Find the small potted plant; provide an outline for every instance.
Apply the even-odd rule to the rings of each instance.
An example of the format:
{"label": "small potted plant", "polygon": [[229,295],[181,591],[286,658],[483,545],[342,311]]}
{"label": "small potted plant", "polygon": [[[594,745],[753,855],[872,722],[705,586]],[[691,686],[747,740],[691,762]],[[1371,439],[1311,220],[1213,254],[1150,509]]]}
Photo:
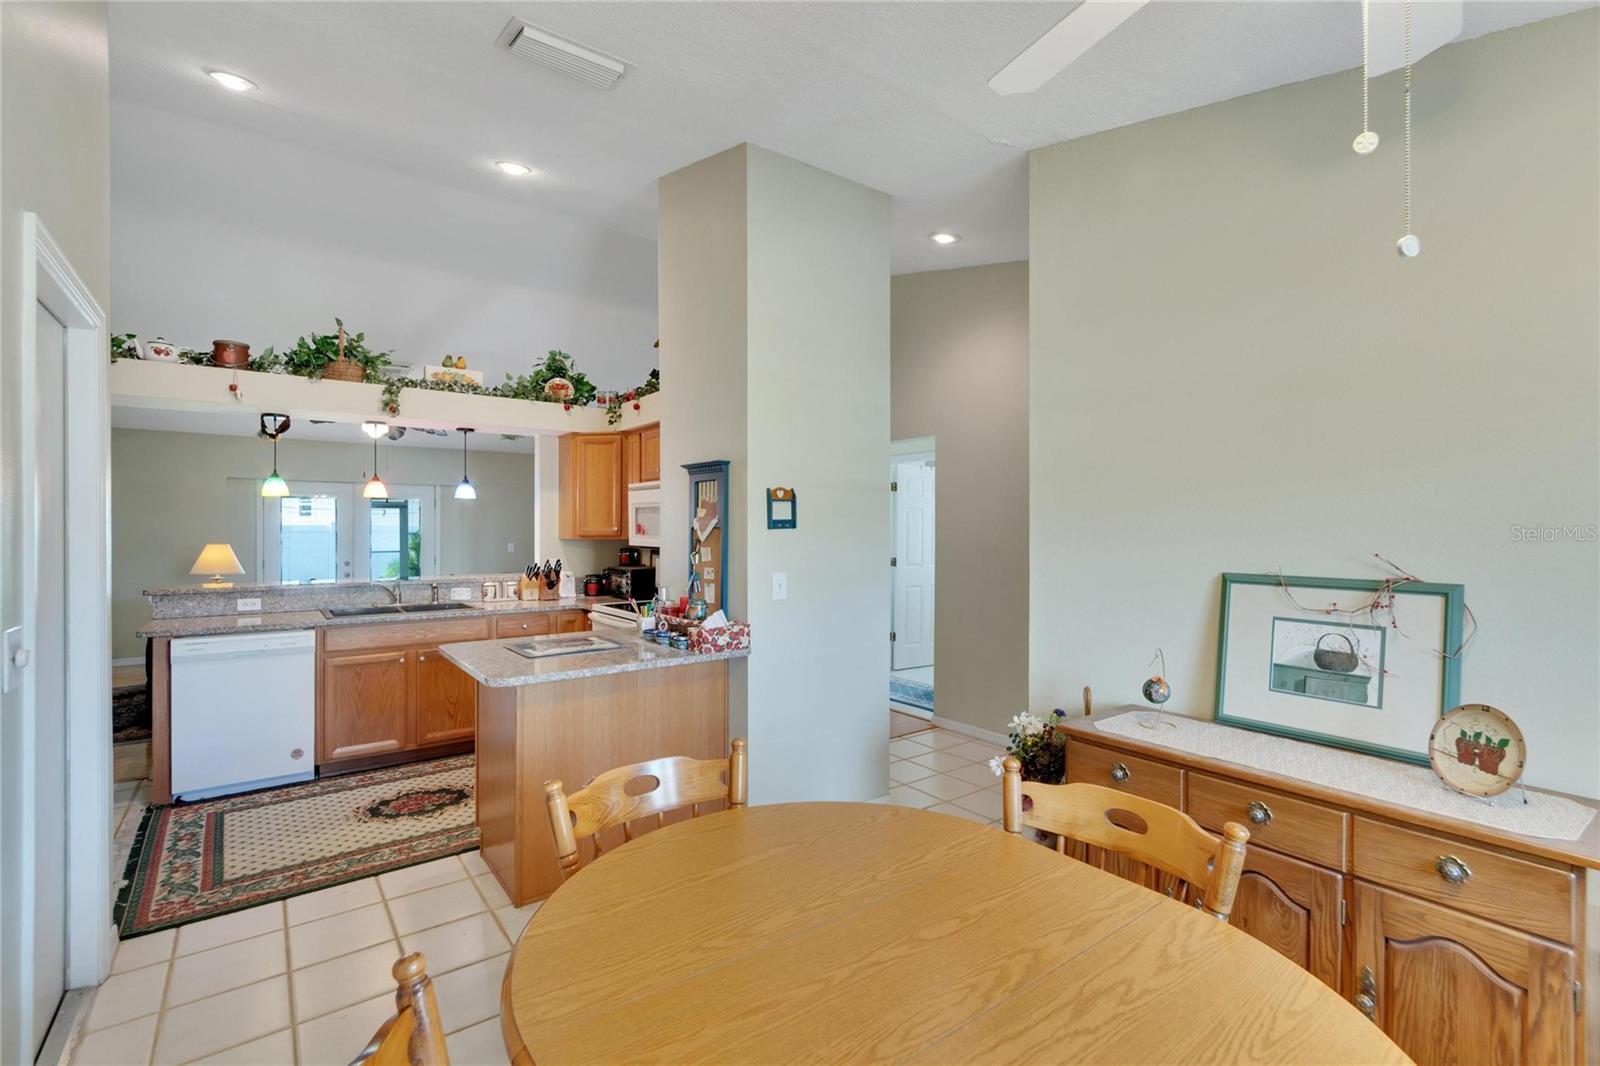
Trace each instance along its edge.
{"label": "small potted plant", "polygon": [[[1022,765],[1021,775],[1024,780],[1055,784],[1064,781],[1066,732],[1058,728],[1065,718],[1065,712],[1058,707],[1045,720],[1027,711],[1014,716],[1008,726],[1009,737],[1008,754],[1017,757]],[[996,756],[989,760],[989,767],[998,776],[1003,774],[1003,756]]]}
{"label": "small potted plant", "polygon": [[348,334],[341,320],[336,318],[337,333],[331,334],[312,334],[299,338],[294,348],[286,350],[277,357],[287,372],[298,376],[355,382],[376,381],[381,368],[389,364],[387,353],[374,353],[365,345],[364,333]]}

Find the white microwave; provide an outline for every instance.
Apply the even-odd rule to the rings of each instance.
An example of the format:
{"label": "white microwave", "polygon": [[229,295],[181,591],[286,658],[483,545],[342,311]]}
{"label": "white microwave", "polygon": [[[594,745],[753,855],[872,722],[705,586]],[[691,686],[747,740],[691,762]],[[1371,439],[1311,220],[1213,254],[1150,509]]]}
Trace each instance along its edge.
{"label": "white microwave", "polygon": [[628,542],[631,546],[659,548],[661,544],[661,493],[659,481],[630,484],[627,489]]}

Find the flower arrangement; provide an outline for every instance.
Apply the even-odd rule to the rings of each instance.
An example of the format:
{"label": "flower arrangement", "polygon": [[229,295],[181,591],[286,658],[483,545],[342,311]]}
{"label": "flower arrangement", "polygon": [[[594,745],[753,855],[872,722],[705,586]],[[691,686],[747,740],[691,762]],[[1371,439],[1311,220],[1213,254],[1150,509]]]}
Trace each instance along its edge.
{"label": "flower arrangement", "polygon": [[[1066,733],[1058,728],[1066,717],[1064,710],[1057,708],[1045,720],[1027,711],[1014,716],[1008,725],[1009,740],[1008,754],[1017,758],[1022,763],[1022,779],[1047,783],[1059,783],[1064,779]],[[1003,755],[990,758],[988,765],[998,777],[1003,773]]]}

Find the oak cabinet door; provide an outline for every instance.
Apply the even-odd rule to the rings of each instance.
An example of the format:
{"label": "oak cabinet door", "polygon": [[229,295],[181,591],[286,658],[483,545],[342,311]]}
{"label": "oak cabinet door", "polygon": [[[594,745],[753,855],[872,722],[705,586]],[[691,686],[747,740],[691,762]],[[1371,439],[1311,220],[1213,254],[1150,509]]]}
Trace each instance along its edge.
{"label": "oak cabinet door", "polygon": [[641,476],[641,433],[636,430],[623,433],[623,453],[624,485],[634,484],[647,479]]}
{"label": "oak cabinet door", "polygon": [[416,652],[416,668],[414,690],[414,734],[417,747],[474,738],[478,686],[472,678],[440,654],[436,648],[425,648]]}
{"label": "oak cabinet door", "polygon": [[562,611],[557,614],[555,622],[555,633],[569,633],[589,631],[592,627],[586,611]]}
{"label": "oak cabinet door", "polygon": [[561,538],[623,539],[624,534],[623,433],[604,433],[600,434],[568,434],[560,440],[561,474]]}
{"label": "oak cabinet door", "polygon": [[639,433],[640,443],[640,475],[639,480],[648,482],[660,480],[660,428],[658,424],[643,428]]}
{"label": "oak cabinet door", "polygon": [[1270,946],[1336,990],[1340,988],[1341,931],[1340,908],[1344,878],[1340,874],[1262,849],[1249,847],[1229,923]]}
{"label": "oak cabinet door", "polygon": [[324,657],[319,762],[376,755],[410,748],[410,658],[403,650]]}
{"label": "oak cabinet door", "polygon": [[1374,1021],[1420,1066],[1472,1063],[1476,1066],[1571,1063],[1576,1059],[1575,957],[1572,949],[1535,936],[1358,881],[1355,900],[1354,997],[1364,1010],[1370,1005],[1359,997],[1370,996]]}

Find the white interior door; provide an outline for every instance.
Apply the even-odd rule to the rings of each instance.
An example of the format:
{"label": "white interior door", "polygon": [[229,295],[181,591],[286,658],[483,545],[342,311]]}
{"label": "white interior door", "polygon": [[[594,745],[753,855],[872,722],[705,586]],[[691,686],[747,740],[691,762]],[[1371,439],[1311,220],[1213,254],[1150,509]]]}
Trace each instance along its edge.
{"label": "white interior door", "polygon": [[893,592],[893,619],[892,668],[897,670],[929,666],[934,662],[934,598],[935,547],[934,532],[934,462],[929,456],[899,458],[894,463],[892,588]]}
{"label": "white interior door", "polygon": [[36,444],[37,602],[31,674],[36,725],[34,818],[35,848],[33,911],[33,1050],[37,1055],[66,988],[66,843],[68,839],[66,777],[66,638],[64,606],[67,594],[64,546],[66,539],[65,365],[67,332],[65,327],[42,303],[36,305]]}

